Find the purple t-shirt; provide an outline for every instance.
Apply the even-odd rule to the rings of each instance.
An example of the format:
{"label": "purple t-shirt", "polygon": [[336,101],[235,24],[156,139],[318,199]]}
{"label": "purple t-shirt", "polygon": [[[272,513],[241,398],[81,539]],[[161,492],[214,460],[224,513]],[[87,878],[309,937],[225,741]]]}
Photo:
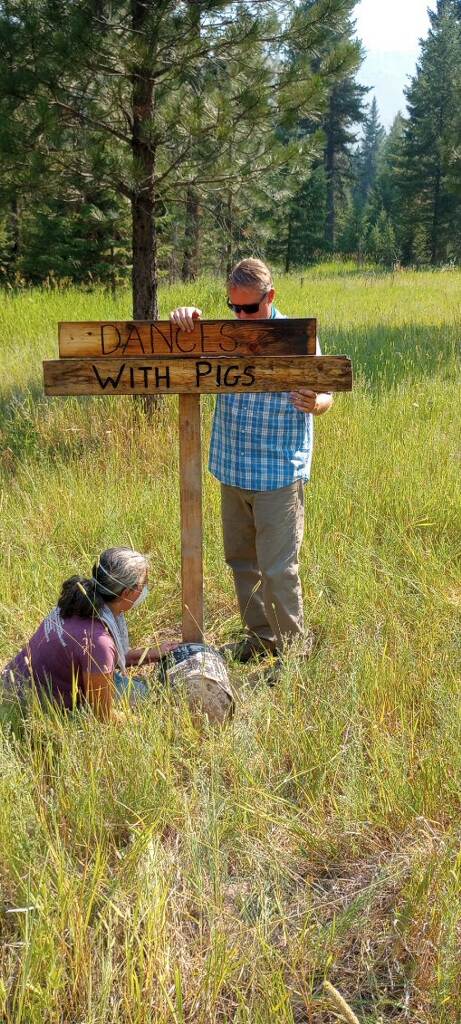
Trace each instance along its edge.
{"label": "purple t-shirt", "polygon": [[19,691],[22,683],[30,683],[31,677],[37,689],[60,701],[67,709],[79,704],[83,693],[83,672],[112,674],[117,662],[117,652],[115,644],[105,625],[98,619],[85,619],[75,616],[63,619],[57,609],[53,609],[21,651],[1,671],[7,687],[11,688],[11,674]]}

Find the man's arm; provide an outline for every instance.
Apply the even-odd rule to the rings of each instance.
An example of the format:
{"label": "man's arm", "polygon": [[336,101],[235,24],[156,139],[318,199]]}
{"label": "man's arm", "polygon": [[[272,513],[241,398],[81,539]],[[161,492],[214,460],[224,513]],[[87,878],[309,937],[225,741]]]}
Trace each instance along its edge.
{"label": "man's arm", "polygon": [[306,413],[311,413],[316,416],[321,415],[329,410],[333,403],[333,395],[330,393],[318,393],[306,388],[300,388],[295,391],[291,392],[291,399],[294,406],[297,410]]}

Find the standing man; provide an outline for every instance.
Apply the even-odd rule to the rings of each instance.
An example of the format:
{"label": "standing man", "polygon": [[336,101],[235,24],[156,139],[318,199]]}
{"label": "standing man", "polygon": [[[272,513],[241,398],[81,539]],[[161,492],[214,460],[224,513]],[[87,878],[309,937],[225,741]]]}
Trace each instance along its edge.
{"label": "standing man", "polygon": [[[299,388],[291,393],[247,393],[217,396],[210,448],[209,469],[221,484],[221,507],[225,559],[233,573],[240,612],[245,628],[245,636],[240,643],[232,646],[233,657],[242,662],[269,654],[280,655],[288,641],[304,639],[303,601],[299,572],[299,557],[304,525],[304,483],[309,480],[313,443],[313,416],[322,414],[331,408],[332,394],[319,394],[306,388]],[[286,318],[273,304],[275,292],[270,271],[262,261],[251,258],[240,261],[231,272],[228,282],[228,306],[239,320]],[[176,308],[169,317],[183,329],[191,332],[202,312],[196,306]]]}

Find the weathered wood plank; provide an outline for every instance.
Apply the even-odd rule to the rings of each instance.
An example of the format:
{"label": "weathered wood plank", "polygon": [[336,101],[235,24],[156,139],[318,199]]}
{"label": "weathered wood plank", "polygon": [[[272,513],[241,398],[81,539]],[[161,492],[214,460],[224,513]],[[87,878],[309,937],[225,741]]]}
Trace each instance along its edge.
{"label": "weathered wood plank", "polygon": [[203,642],[204,624],[203,568],[202,533],[202,482],[200,416],[200,396],[184,394],[179,396],[179,443],[180,477],[181,540],[182,598],[182,634],[184,642]]}
{"label": "weathered wood plank", "polygon": [[258,357],[237,358],[179,359],[152,358],[115,360],[111,359],[80,360],[72,359],[45,361],[44,366],[45,393],[49,395],[79,395],[176,394],[227,393],[273,391],[288,391],[298,386],[306,386],[318,392],[329,391],[349,391],[352,387],[352,369],[350,360],[346,356]]}
{"label": "weathered wood plank", "polygon": [[59,353],[61,358],[111,358],[157,356],[198,357],[212,355],[220,356],[237,355],[291,355],[316,354],[316,320],[312,318],[297,319],[250,321],[228,320],[201,320],[196,322],[193,332],[187,333],[170,321],[94,322],[60,322],[59,327]]}

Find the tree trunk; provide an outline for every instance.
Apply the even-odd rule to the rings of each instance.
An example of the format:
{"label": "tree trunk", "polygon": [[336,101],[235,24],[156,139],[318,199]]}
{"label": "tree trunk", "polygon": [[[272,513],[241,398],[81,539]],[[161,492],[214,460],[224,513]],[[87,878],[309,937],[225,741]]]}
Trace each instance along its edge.
{"label": "tree trunk", "polygon": [[233,266],[233,198],[232,191],[229,190],[228,194],[227,205],[225,216],[226,236],[226,279],[229,279]]}
{"label": "tree trunk", "polygon": [[177,219],[175,218],[172,224],[171,231],[171,237],[172,245],[169,260],[169,283],[172,284],[176,282],[180,276],[179,271],[178,254],[180,250],[179,236]]}
{"label": "tree trunk", "polygon": [[11,270],[16,271],[19,258],[21,251],[21,232],[20,211],[17,194],[14,193],[11,200],[9,220],[12,240],[11,253]]}
{"label": "tree trunk", "polygon": [[440,257],[439,248],[440,221],[441,179],[441,171],[440,164],[438,164],[436,174],[434,185],[433,202],[433,213],[431,229],[431,265],[436,265],[439,261]]}
{"label": "tree trunk", "polygon": [[325,234],[326,241],[331,251],[334,251],[336,239],[335,198],[335,149],[333,132],[327,128],[327,143],[325,153],[326,183],[327,194],[326,201],[327,210]]}
{"label": "tree trunk", "polygon": [[[151,127],[154,117],[154,90],[150,75],[148,48],[144,58],[133,71],[132,86],[133,119],[132,140],[132,149],[134,176],[135,181],[132,199],[132,246],[133,252],[132,285],[133,319],[156,320],[158,316],[157,292],[158,286],[155,220],[155,149],[150,137]],[[135,33],[142,34],[147,18],[149,7],[144,0],[131,0],[132,26]],[[161,395],[147,395],[142,401],[147,411],[151,412],[160,405]]]}
{"label": "tree trunk", "polygon": [[[154,116],[154,93],[147,58],[145,63],[140,63],[133,72],[133,116],[132,149],[135,183],[132,201],[132,229],[133,263],[132,275],[133,317],[137,319],[157,319],[157,275],[156,240],[154,214],[155,190],[155,151],[149,135]],[[142,0],[132,0],[132,25],[135,33],[142,33],[147,16],[148,5]]]}
{"label": "tree trunk", "polygon": [[155,228],[153,216],[153,198],[147,184],[144,190],[136,192],[132,202],[132,234],[133,256],[132,283],[133,309],[133,319],[153,320],[157,319],[157,269],[155,245]]}
{"label": "tree trunk", "polygon": [[288,219],[287,242],[286,246],[285,267],[285,273],[289,273],[291,264],[291,248],[292,238],[293,216],[292,209],[290,204],[288,215]]}
{"label": "tree trunk", "polygon": [[199,263],[200,229],[200,210],[199,197],[197,191],[194,186],[189,186],[187,190],[184,247],[182,274],[182,281],[194,281],[198,275]]}

